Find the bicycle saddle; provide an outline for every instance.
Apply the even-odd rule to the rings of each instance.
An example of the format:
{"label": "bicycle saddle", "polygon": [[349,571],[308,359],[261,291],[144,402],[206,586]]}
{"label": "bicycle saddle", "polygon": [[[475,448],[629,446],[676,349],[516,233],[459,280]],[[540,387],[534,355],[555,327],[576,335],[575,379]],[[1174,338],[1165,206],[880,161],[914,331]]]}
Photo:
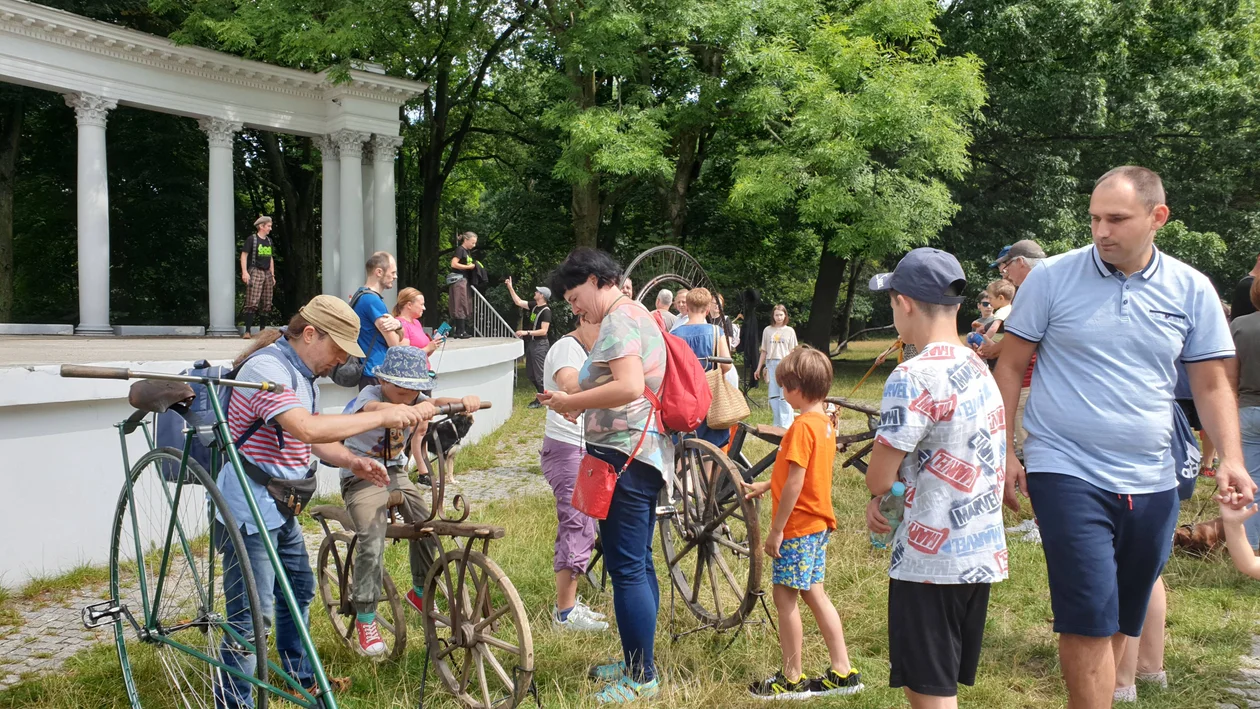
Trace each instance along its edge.
{"label": "bicycle saddle", "polygon": [[152,380],[141,380],[132,384],[129,391],[128,401],[130,405],[136,409],[152,413],[163,413],[171,408],[191,401],[195,395],[190,385],[184,382],[176,382]]}

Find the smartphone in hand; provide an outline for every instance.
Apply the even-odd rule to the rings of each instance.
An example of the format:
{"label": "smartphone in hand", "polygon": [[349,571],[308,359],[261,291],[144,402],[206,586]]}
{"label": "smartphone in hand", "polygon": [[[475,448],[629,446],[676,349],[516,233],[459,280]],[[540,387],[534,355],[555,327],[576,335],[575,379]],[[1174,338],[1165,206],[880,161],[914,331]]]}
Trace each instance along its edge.
{"label": "smartphone in hand", "polygon": [[434,333],[436,337],[445,337],[451,329],[450,323],[443,321],[439,326]]}

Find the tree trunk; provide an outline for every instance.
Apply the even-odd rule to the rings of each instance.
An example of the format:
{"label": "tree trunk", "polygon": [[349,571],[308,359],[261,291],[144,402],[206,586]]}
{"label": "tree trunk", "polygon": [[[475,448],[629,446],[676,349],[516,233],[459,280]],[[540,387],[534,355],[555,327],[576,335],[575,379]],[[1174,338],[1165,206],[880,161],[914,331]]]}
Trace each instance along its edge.
{"label": "tree trunk", "polygon": [[599,249],[611,254],[615,253],[618,238],[620,234],[623,218],[625,205],[624,201],[619,201],[611,206],[611,211],[610,220],[607,228],[600,230],[598,244]]}
{"label": "tree trunk", "polygon": [[859,257],[851,260],[845,301],[841,311],[839,342],[843,343],[848,339],[851,327],[851,318],[858,279],[861,271],[862,261]]}
{"label": "tree trunk", "polygon": [[697,130],[683,130],[674,142],[677,156],[674,178],[666,194],[666,212],[670,222],[672,235],[675,242],[681,242],[684,233],[687,210],[687,199],[690,186],[698,178],[703,158],[703,147],[704,139]]}
{"label": "tree trunk", "polygon": [[847,260],[834,253],[828,246],[829,241],[824,243],[810,309],[810,316],[801,341],[824,352],[830,352],[830,343],[831,329],[840,288],[846,277]]}
{"label": "tree trunk", "polygon": [[574,184],[572,188],[572,201],[573,221],[576,247],[597,247],[601,212],[600,187],[599,176],[592,172],[590,177],[585,184]]}
{"label": "tree trunk", "polygon": [[24,99],[20,96],[12,96],[12,100],[5,102],[0,110],[0,322],[10,322],[12,318],[15,286],[13,237],[14,197],[16,169],[24,110]]}

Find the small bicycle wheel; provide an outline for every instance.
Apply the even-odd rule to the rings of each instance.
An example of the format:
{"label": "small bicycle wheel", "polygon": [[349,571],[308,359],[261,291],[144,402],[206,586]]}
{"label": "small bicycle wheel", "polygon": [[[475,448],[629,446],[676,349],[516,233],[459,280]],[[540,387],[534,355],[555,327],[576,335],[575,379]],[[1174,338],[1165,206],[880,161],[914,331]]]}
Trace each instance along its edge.
{"label": "small bicycle wheel", "polygon": [[472,709],[488,709],[517,706],[529,692],[533,671],[532,637],[525,609],[515,588],[497,564],[479,551],[454,550],[439,558],[430,569],[426,578],[424,605],[424,624],[428,653],[444,686],[461,704]]}
{"label": "small bicycle wheel", "polygon": [[[334,531],[323,539],[318,554],[317,573],[319,594],[330,621],[338,637],[348,649],[357,652],[359,647],[354,620],[355,613],[349,595],[353,585],[353,572],[349,552],[352,535],[346,532]],[[376,620],[388,652],[374,659],[398,660],[406,651],[406,621],[404,605],[389,574],[383,571],[381,595],[377,599]]]}
{"label": "small bicycle wheel", "polygon": [[[237,661],[247,654],[240,642],[266,637],[264,619],[242,535],[215,482],[195,460],[190,459],[180,476],[181,450],[161,447],[142,456],[131,469],[117,505],[111,537],[110,584],[113,601],[125,607],[130,617],[119,616],[114,624],[117,650],[128,695],[133,707],[214,706],[230,675],[221,665],[225,645]],[[241,588],[225,594],[222,548],[230,547],[240,564]],[[246,628],[227,623],[227,604],[249,610],[253,621]],[[252,675],[261,682],[267,682],[266,642],[258,646]],[[265,708],[268,694],[241,682],[257,708]],[[217,511],[225,525],[212,526]],[[212,660],[201,659],[194,652]]]}
{"label": "small bicycle wheel", "polygon": [[582,575],[591,586],[594,591],[601,593],[607,590],[607,570],[603,560],[602,539],[597,531],[595,542],[585,571]]}
{"label": "small bicycle wheel", "polygon": [[760,544],[759,521],[756,502],[745,499],[739,484],[742,479],[735,465],[715,445],[692,437],[677,447],[678,462],[671,513],[662,516],[659,524],[663,551],[672,583],[681,595],[686,606],[700,621],[717,629],[726,629],[739,625],[755,605],[761,581],[762,560],[758,550]]}

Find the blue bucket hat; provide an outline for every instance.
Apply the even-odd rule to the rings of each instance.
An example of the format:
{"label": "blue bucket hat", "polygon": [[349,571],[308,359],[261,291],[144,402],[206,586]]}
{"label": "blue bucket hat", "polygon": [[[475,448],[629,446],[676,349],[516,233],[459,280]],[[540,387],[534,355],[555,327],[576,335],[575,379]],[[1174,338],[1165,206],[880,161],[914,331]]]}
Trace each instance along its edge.
{"label": "blue bucket hat", "polygon": [[378,379],[408,390],[428,390],[434,386],[434,380],[429,368],[426,354],[422,349],[408,345],[389,347],[384,362],[376,369],[373,375]]}

